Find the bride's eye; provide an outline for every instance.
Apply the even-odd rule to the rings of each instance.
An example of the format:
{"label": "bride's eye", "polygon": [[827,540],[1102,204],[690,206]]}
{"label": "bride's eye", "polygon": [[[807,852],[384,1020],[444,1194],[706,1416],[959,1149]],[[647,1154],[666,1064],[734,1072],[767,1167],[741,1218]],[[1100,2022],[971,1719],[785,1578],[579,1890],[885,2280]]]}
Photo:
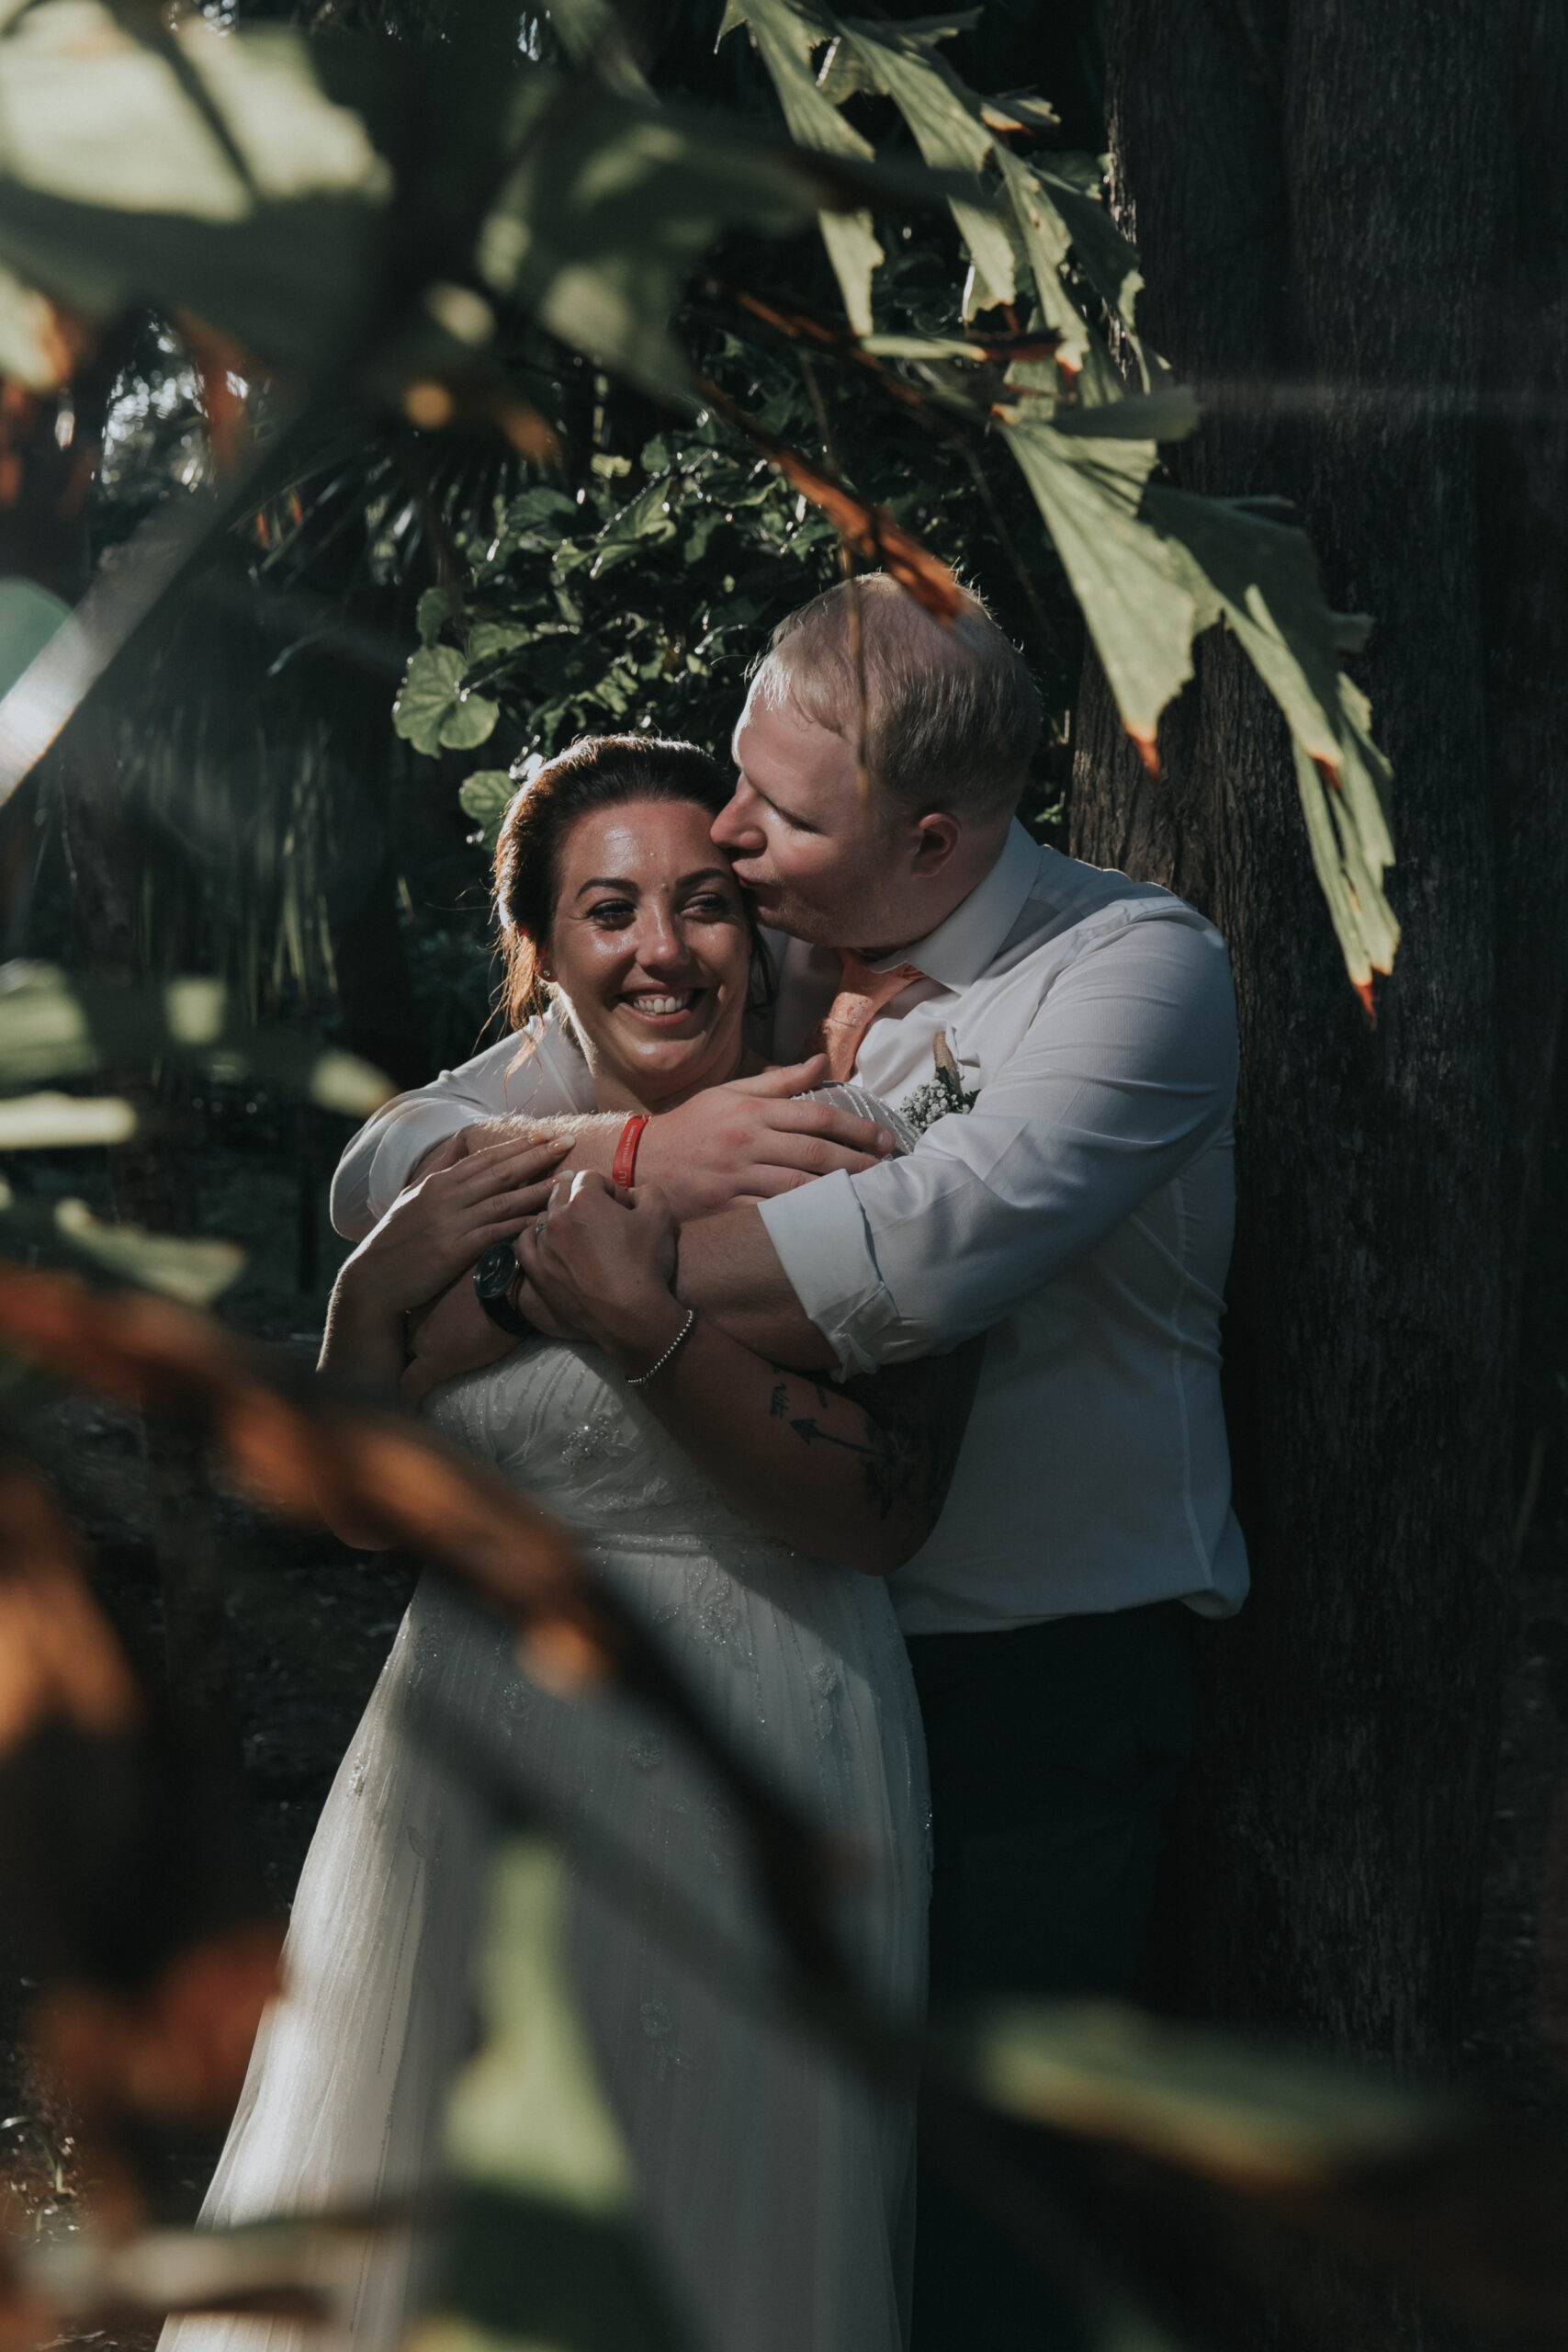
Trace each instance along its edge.
{"label": "bride's eye", "polygon": [[720,892],[702,893],[688,902],[685,910],[688,915],[702,921],[721,921],[734,914],[737,910],[732,900]]}
{"label": "bride's eye", "polygon": [[631,902],[626,899],[614,899],[595,903],[588,910],[588,920],[597,927],[612,930],[623,929],[632,921],[635,910]]}

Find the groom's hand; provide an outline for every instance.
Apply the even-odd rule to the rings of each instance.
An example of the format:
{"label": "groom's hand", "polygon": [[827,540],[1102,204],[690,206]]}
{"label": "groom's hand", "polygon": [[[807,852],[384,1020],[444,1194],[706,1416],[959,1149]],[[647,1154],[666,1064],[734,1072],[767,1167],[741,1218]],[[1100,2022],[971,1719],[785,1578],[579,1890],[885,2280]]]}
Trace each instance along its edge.
{"label": "groom's hand", "polygon": [[806,1090],[828,1082],[827,1057],[818,1055],[802,1062],[706,1090],[651,1121],[640,1138],[636,1182],[660,1187],[678,1221],[711,1216],[737,1202],[769,1199],[837,1170],[860,1173],[897,1150],[897,1139],[884,1128],[829,1105],[797,1100]]}

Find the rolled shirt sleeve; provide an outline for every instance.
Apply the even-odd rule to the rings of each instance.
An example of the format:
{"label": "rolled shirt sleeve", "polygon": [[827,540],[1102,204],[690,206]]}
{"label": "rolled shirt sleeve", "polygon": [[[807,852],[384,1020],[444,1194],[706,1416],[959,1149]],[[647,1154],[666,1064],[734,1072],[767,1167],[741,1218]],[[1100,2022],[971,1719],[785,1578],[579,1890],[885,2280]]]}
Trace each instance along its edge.
{"label": "rolled shirt sleeve", "polygon": [[909,1155],[857,1176],[835,1175],[761,1204],[762,1218],[804,1309],[833,1347],[846,1374],[945,1350],[1005,1320],[1020,1300],[1080,1261],[1229,1125],[1236,1084],[1236,1019],[1229,964],[1220,937],[1179,900],[1146,902],[1086,936],[1070,963],[1055,976],[1014,1047],[987,1068],[973,1111],[939,1119]]}

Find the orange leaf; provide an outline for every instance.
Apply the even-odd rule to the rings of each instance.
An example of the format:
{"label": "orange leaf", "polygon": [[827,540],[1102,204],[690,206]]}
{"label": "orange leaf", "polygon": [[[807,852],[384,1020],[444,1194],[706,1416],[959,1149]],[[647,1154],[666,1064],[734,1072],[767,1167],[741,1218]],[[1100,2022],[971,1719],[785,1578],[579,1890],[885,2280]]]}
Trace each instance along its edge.
{"label": "orange leaf", "polygon": [[84,1733],[103,1736],[123,1733],[137,1722],[141,1710],[132,1673],[87,1584],[80,1545],[63,1514],[39,1479],[17,1463],[0,1463],[0,1755],[9,1754],[46,1720],[63,1718]]}
{"label": "orange leaf", "polygon": [[1152,780],[1156,783],[1160,780],[1161,772],[1155,733],[1128,725],[1125,729],[1135,747],[1145,770]]}
{"label": "orange leaf", "polygon": [[0,1337],[49,1369],[211,1432],[231,1477],[247,1493],[293,1519],[352,1527],[356,1539],[408,1546],[447,1570],[535,1638],[558,1637],[558,1656],[575,1655],[600,1675],[612,1674],[621,1653],[622,1634],[582,1573],[570,1535],[499,1472],[468,1460],[406,1416],[349,1405],[315,1386],[306,1405],[289,1395],[261,1350],[245,1346],[198,1313],[144,1293],[96,1294],[73,1276],[28,1272],[0,1261]]}
{"label": "orange leaf", "polygon": [[150,1984],[125,1991],[75,1984],[60,1986],[40,1999],[34,2015],[34,2041],[39,2062],[73,2107],[87,2114],[118,2113],[225,2123],[239,2097],[262,2011],[278,1989],[283,1923],[252,1921],[179,1951]]}
{"label": "orange leaf", "polygon": [[233,339],[190,311],[182,309],[174,312],[174,322],[195,367],[213,457],[220,474],[233,473],[250,452],[250,423],[244,397],[235,387],[235,379],[249,382],[264,372],[256,359]]}

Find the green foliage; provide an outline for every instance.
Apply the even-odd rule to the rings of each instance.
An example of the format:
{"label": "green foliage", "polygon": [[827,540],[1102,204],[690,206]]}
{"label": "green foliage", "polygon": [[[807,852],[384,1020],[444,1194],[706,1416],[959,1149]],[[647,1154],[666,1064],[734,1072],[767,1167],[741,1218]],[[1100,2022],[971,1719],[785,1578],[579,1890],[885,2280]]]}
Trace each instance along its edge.
{"label": "green foliage", "polygon": [[499,715],[499,705],[464,684],[467,665],[462,655],[450,647],[423,648],[413,656],[392,712],[398,733],[432,756],[441,749],[472,750],[490,737]]}
{"label": "green foliage", "polygon": [[[998,388],[964,379],[964,363],[934,356],[913,363],[933,390],[981,425],[996,413],[1065,566],[1129,732],[1156,774],[1157,718],[1191,673],[1192,638],[1222,618],[1235,631],[1290,727],[1314,863],[1352,981],[1371,1006],[1371,973],[1391,969],[1399,931],[1382,885],[1393,854],[1385,812],[1388,765],[1371,743],[1365,699],[1337,668],[1346,631],[1324,600],[1307,540],[1246,505],[1151,487],[1160,442],[1190,432],[1198,412],[1134,329],[1138,259],[1099,200],[1099,168],[1090,158],[1054,153],[1037,162],[1007,142],[1029,128],[1029,112],[971,92],[942,60],[939,45],[958,25],[931,19],[903,26],[840,17],[807,0],[730,0],[726,27],[750,24],[788,112],[800,58],[826,48],[822,87],[842,99],[869,89],[891,98],[928,162],[980,175],[993,202],[953,206],[973,265],[959,305],[963,318],[1015,300],[1056,345],[1053,363],[1020,362]],[[1143,397],[1130,394],[1114,364],[1107,330],[1112,320],[1139,372]]]}

